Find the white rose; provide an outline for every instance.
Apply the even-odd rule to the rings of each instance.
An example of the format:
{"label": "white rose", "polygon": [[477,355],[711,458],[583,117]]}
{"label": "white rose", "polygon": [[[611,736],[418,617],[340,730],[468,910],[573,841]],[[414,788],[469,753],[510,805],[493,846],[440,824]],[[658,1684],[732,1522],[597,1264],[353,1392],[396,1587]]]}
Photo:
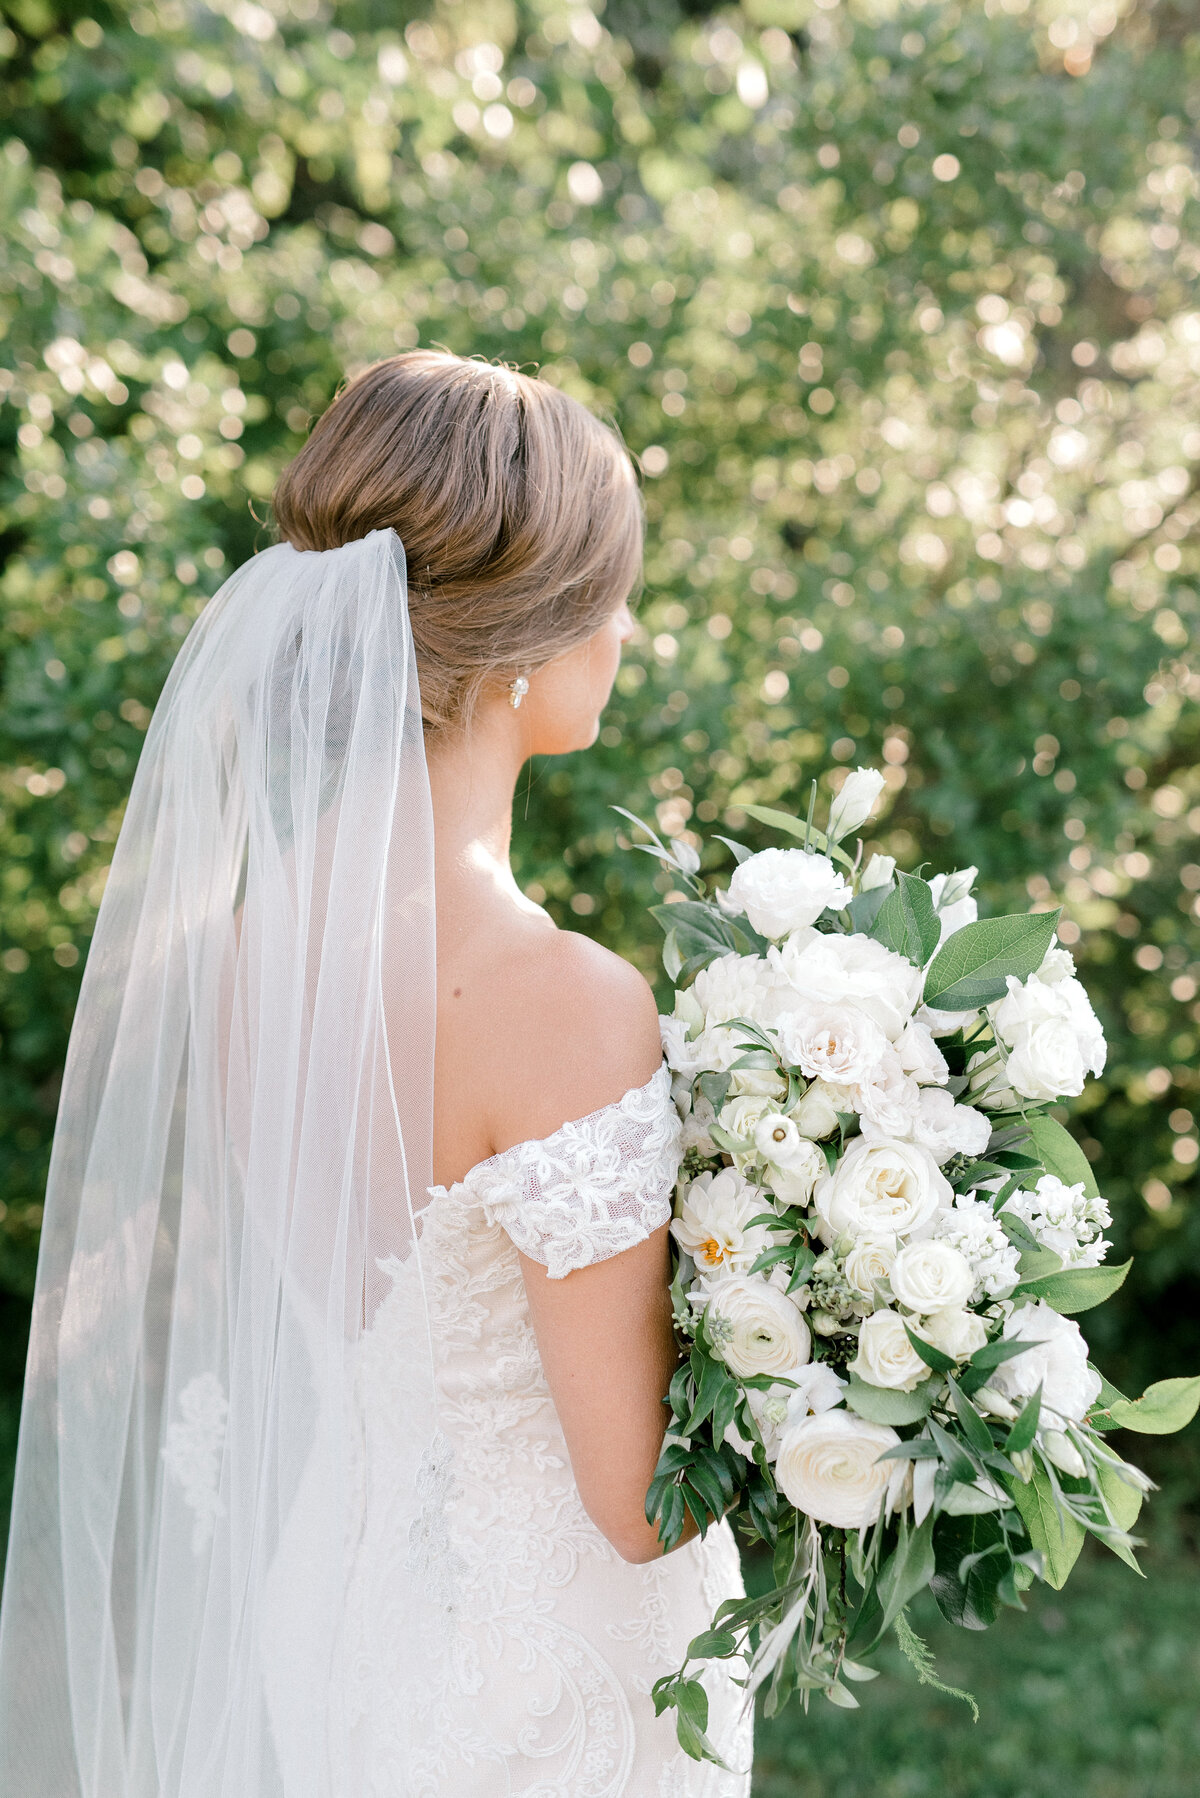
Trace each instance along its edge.
{"label": "white rose", "polygon": [[891,1389],[910,1391],[931,1372],[930,1368],[911,1345],[903,1320],[898,1313],[889,1309],[880,1309],[864,1319],[860,1329],[857,1354],[847,1370],[873,1385]]}
{"label": "white rose", "polygon": [[958,1153],[975,1157],[983,1155],[991,1136],[992,1122],[978,1109],[955,1101],[950,1093],[941,1088],[923,1087],[920,1092],[918,1109],[912,1132],[914,1140],[929,1150],[940,1166]]}
{"label": "white rose", "polygon": [[860,767],[844,779],[832,803],[829,816],[828,839],[835,843],[860,828],[866,822],[886,784],[884,774],[876,769]]}
{"label": "white rose", "polygon": [[949,1078],[948,1065],[928,1026],[913,1018],[905,1027],[896,1045],[901,1068],[922,1085],[943,1085]]}
{"label": "white rose", "polygon": [[781,1101],[787,1095],[787,1080],[774,1067],[744,1067],[732,1070],[729,1091],[730,1096],[757,1096]]}
{"label": "white rose", "polygon": [[860,1238],[846,1257],[843,1271],[846,1282],[852,1291],[867,1299],[874,1299],[876,1283],[888,1280],[896,1253],[896,1238],[890,1235],[877,1238]]}
{"label": "white rose", "polygon": [[781,1205],[792,1207],[806,1208],[811,1200],[816,1181],[826,1170],[825,1156],[810,1142],[811,1158],[790,1168],[768,1168],[767,1175],[768,1183]]}
{"label": "white rose", "polygon": [[778,976],[763,958],[755,955],[730,954],[719,957],[698,972],[690,990],[707,1024],[721,1024],[738,1017],[758,1018],[762,1014],[764,997],[778,982]]}
{"label": "white rose", "polygon": [[1087,1366],[1088,1346],[1076,1322],[1055,1312],[1044,1300],[1015,1309],[1005,1321],[1003,1336],[1006,1341],[1022,1341],[1031,1344],[1028,1350],[1003,1363],[989,1378],[989,1385],[1012,1400],[1025,1401],[1042,1385],[1044,1415],[1047,1411],[1068,1422],[1079,1422],[1101,1393],[1100,1376]]}
{"label": "white rose", "polygon": [[772,1115],[771,1101],[765,1097],[748,1095],[726,1100],[719,1113],[719,1121],[723,1129],[748,1144],[753,1141],[756,1128],[764,1116]]}
{"label": "white rose", "polygon": [[804,1007],[851,1006],[871,1017],[890,1040],[897,1040],[920,1000],[924,972],[907,959],[864,935],[810,932],[791,939],[769,952],[769,959],[795,991]]}
{"label": "white rose", "polygon": [[815,1081],[808,1088],[793,1108],[790,1114],[802,1135],[820,1141],[832,1134],[838,1127],[838,1111],[851,1109],[848,1096],[826,1083]]}
{"label": "white rose", "polygon": [[698,1270],[708,1278],[734,1275],[749,1268],[757,1256],[772,1244],[772,1236],[765,1225],[751,1226],[750,1220],[768,1209],[763,1193],[730,1168],[719,1172],[704,1174],[693,1180],[678,1204],[670,1230],[679,1246],[692,1256]]}
{"label": "white rose", "polygon": [[987,1331],[983,1319],[967,1309],[948,1309],[934,1312],[922,1321],[915,1333],[936,1348],[958,1361],[966,1360],[987,1342]]}
{"label": "white rose", "polygon": [[869,1423],[840,1408],[802,1419],[789,1427],[783,1436],[776,1465],[776,1480],[788,1501],[803,1514],[835,1527],[854,1531],[876,1520],[886,1490],[895,1470],[895,1463],[878,1458],[901,1440],[891,1428]]}
{"label": "white rose", "polygon": [[878,1238],[885,1235],[908,1235],[931,1221],[940,1208],[952,1205],[952,1189],[928,1151],[916,1144],[886,1139],[877,1141],[860,1138],[853,1141],[834,1171],[819,1181],[813,1197],[822,1239],[830,1244],[841,1235]]}
{"label": "white rose", "polygon": [[970,1298],[976,1281],[969,1262],[958,1250],[944,1241],[931,1240],[904,1245],[897,1253],[891,1272],[892,1291],[899,1302],[910,1310],[922,1314],[962,1308]]}
{"label": "white rose", "polygon": [[894,878],[896,865],[894,857],[873,853],[863,869],[859,882],[860,892],[889,885]]}
{"label": "white rose", "polygon": [[884,1059],[872,1080],[856,1087],[854,1108],[859,1113],[863,1135],[874,1138],[908,1138],[913,1135],[922,1089],[902,1068],[894,1050]]}
{"label": "white rose", "polygon": [[749,857],[735,869],[728,886],[729,901],[744,911],[752,926],[764,936],[779,939],[794,930],[810,926],[829,907],[840,910],[853,894],[828,857],[799,849],[770,848]]}
{"label": "white rose", "polygon": [[1023,982],[1009,976],[1007,997],[989,1010],[997,1033],[1009,1050],[1005,1071],[1008,1083],[1023,1096],[1037,1103],[1081,1093],[1088,1072],[1098,1075],[1104,1068],[1106,1049],[1102,1029],[1080,982],[1054,967],[1055,978],[1048,983],[1035,975]]}
{"label": "white rose", "polygon": [[759,1374],[779,1377],[810,1358],[811,1339],[807,1324],[794,1301],[762,1279],[737,1277],[716,1284],[707,1307],[706,1322],[714,1350],[734,1373],[745,1379]]}
{"label": "white rose", "polygon": [[857,1086],[875,1079],[889,1050],[888,1040],[871,1018],[850,1006],[793,1004],[778,1013],[775,1026],[784,1058],[808,1077],[840,1085]]}
{"label": "white rose", "polygon": [[971,895],[971,888],[979,870],[973,866],[966,869],[934,876],[930,882],[934,905],[940,920],[940,943],[966,925],[977,920],[977,903]]}
{"label": "white rose", "polygon": [[944,1011],[922,1004],[915,1013],[916,1020],[926,1025],[935,1037],[949,1036],[960,1030],[967,1030],[980,1016],[979,1008],[961,1012]]}

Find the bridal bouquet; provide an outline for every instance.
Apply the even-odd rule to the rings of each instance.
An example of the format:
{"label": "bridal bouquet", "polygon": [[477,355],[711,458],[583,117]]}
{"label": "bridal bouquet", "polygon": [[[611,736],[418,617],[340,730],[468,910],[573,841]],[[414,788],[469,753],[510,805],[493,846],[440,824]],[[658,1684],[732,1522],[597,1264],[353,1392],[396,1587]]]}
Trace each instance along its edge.
{"label": "bridal bouquet", "polygon": [[630,813],[686,894],[656,908],[676,1001],[662,1028],[685,1145],[672,1227],[674,1316],[685,1356],[670,1387],[671,1424],[646,1504],[665,1546],[725,1515],[774,1553],[771,1590],[721,1607],[680,1671],[657,1681],[656,1708],[676,1708],[679,1742],[694,1758],[717,1758],[708,1740],[704,1662],[741,1656],[748,1697],[763,1686],[768,1715],[798,1690],[854,1709],[853,1684],[876,1677],[870,1657],[892,1633],[922,1679],[940,1686],[928,1649],[908,1624],[905,1606],[926,1586],[952,1623],[984,1629],[1038,1578],[1061,1588],[1089,1532],[1136,1568],[1133,1526],[1149,1481],[1105,1440],[1115,1427],[1160,1434],[1184,1427],[1200,1402],[1200,1379],[1162,1381],[1131,1402],[1094,1370],[1076,1317],[1117,1290],[1130,1265],[1106,1266],[1108,1213],[1085,1156],[1050,1109],[1104,1068],[1105,1038],[1068,953],[1054,941],[1058,911],[977,919],[973,868],[925,879],[841,846],[865,824],[885,782],[862,768],[845,778],[822,831],[814,827],[815,782],[806,821],[758,806],[745,809],[791,841],[755,854],[723,838],[738,863],[726,888],[709,897],[691,846],[665,843]]}

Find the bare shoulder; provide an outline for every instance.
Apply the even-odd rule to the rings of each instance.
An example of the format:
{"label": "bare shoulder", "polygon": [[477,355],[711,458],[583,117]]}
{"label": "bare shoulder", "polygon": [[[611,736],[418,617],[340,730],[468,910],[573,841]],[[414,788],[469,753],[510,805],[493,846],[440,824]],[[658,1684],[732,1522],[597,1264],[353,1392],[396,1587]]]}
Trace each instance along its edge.
{"label": "bare shoulder", "polygon": [[607,1105],[648,1080],[660,1063],[662,1054],[656,1005],[650,984],[629,962],[579,933],[550,928],[534,933],[512,948],[498,974],[507,1000],[508,1028],[504,1028],[503,1076],[497,1087],[493,1132],[499,1145],[547,1135],[564,1123]]}

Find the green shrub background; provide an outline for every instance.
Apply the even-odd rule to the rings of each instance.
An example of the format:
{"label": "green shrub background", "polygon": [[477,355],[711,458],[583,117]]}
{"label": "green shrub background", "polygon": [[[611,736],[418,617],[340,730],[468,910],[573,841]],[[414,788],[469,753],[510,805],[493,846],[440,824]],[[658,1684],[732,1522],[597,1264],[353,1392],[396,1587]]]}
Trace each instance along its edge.
{"label": "green shrub background", "polygon": [[[728,830],[761,844],[746,803],[800,804],[810,778],[833,765],[883,762],[892,784],[872,847],[936,869],[976,862],[987,910],[1065,904],[1064,928],[1110,1037],[1110,1064],[1073,1109],[1136,1274],[1089,1331],[1105,1371],[1128,1384],[1200,1368],[1200,1206],[1196,1205],[1200,778],[1195,650],[1200,484],[1200,29],[1190,8],[1162,0],[744,0],[611,0],[601,13],[567,0],[186,0],[123,6],[4,0],[0,11],[0,545],[0,1373],[6,1453],[11,1453],[48,1150],[71,1009],[141,738],[167,668],[205,599],[236,564],[269,541],[272,480],[349,370],[418,342],[528,365],[615,418],[644,470],[648,547],[641,625],[595,751],[533,767],[518,808],[520,876],[565,924],[595,933],[654,973],[653,863],[622,848],[611,803],[630,804],[671,834]],[[1200,1484],[1188,1438],[1151,1459],[1186,1511]]]}

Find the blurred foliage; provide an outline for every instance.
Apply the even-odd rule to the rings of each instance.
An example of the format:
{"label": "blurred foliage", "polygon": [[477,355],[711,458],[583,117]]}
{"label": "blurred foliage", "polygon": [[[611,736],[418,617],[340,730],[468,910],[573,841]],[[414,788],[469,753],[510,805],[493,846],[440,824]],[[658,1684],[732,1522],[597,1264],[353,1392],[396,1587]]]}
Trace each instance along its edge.
{"label": "blurred foliage", "polygon": [[745,804],[793,800],[829,762],[883,761],[891,793],[873,848],[938,868],[976,862],[992,909],[1057,904],[1112,1043],[1109,1067],[1079,1102],[1087,1151],[1140,1263],[1092,1333],[1108,1372],[1131,1381],[1200,1364],[1200,1207],[1196,1197],[1200,775],[1192,634],[1200,608],[1200,31],[1191,8],[1165,0],[742,0],[612,0],[601,16],[575,0],[167,0],[131,6],[0,0],[0,647],[5,695],[0,730],[0,1328],[15,1375],[59,1075],[78,979],[142,734],[170,660],[209,592],[269,535],[271,482],[348,370],[419,341],[532,366],[616,419],[644,468],[649,535],[642,627],[594,752],[534,769],[518,807],[521,878],[564,921],[596,933],[653,972],[652,862],[621,850],[610,802],[653,809],[668,834],[726,827],[757,843]]}

